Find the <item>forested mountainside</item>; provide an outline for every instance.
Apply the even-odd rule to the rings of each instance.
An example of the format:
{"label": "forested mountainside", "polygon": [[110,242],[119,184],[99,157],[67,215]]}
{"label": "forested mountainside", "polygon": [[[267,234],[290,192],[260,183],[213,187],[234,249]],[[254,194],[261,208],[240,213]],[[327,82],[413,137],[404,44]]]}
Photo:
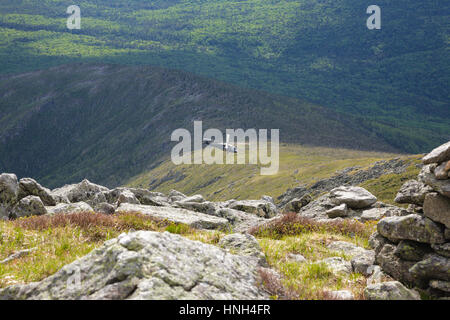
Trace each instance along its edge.
{"label": "forested mountainside", "polygon": [[218,0],[183,0],[161,1],[127,0],[116,1],[102,0],[81,0],[76,3],[81,7],[82,26],[80,30],[67,30],[67,8],[73,2],[65,0],[2,0],[0,4],[0,73],[17,73],[75,61],[80,62],[95,61],[134,64],[155,65],[188,71],[247,87],[260,89],[273,93],[300,98],[336,111],[364,116],[374,136],[379,136],[396,149],[412,153],[424,152],[448,140],[450,129],[449,85],[450,81],[449,20],[450,2],[434,0],[381,0],[376,3],[382,10],[382,30],[368,30],[366,26],[366,9],[373,2],[356,0],[308,0],[286,1],[260,0],[240,1]]}
{"label": "forested mountainside", "polygon": [[176,144],[170,141],[172,131],[178,128],[185,128],[193,132],[193,120],[203,120],[203,129],[216,128],[223,130],[227,128],[279,128],[281,141],[323,146],[356,149],[394,151],[396,149],[371,132],[361,119],[298,100],[242,88],[183,72],[153,67],[135,67],[114,65],[76,64],[57,67],[45,70],[0,78],[0,168],[6,172],[14,172],[20,176],[32,176],[52,187],[86,178],[109,186],[121,184],[129,178],[155,166],[160,159],[169,157],[171,148]]}

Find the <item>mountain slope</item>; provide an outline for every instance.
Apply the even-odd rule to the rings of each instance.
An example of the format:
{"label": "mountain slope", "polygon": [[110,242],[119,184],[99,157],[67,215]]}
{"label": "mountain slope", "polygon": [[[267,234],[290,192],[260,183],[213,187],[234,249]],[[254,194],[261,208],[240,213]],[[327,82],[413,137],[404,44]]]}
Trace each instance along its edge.
{"label": "mountain slope", "polygon": [[[145,171],[127,181],[127,186],[147,188],[156,191],[167,193],[172,189],[178,190],[186,194],[202,194],[208,199],[214,201],[222,201],[232,199],[259,199],[265,194],[277,199],[288,189],[304,185],[309,187],[319,182],[321,186],[334,186],[333,181],[324,180],[336,176],[339,172],[344,171],[350,176],[359,177],[351,182],[347,176],[336,179],[335,184],[341,185],[349,183],[353,185],[362,184],[382,201],[392,203],[399,188],[405,181],[412,178],[418,174],[419,169],[416,165],[420,156],[402,155],[369,151],[360,151],[338,148],[314,147],[302,145],[282,144],[280,148],[280,162],[278,174],[267,176],[260,175],[261,165],[182,165],[176,166],[168,159],[149,171]],[[379,161],[377,168],[370,171],[366,170],[373,167]],[[386,162],[392,159],[392,163]],[[391,171],[395,168],[395,173]]]}
{"label": "mountain slope", "polygon": [[23,0],[3,0],[0,4],[0,73],[15,73],[73,61],[104,61],[125,64],[148,64],[184,70],[244,86],[304,99],[331,109],[364,116],[375,133],[400,150],[410,152],[423,152],[448,140],[450,128],[450,49],[449,2],[434,0],[379,0],[376,4],[382,8],[382,30],[369,31],[366,27],[366,9],[373,2],[356,0],[309,0],[287,1],[257,0],[242,1],[222,0],[160,0],[156,1],[134,0],[109,1],[105,0],[81,0],[76,3],[81,7],[82,30],[67,30],[66,25],[68,1],[62,0],[29,1]]}
{"label": "mountain slope", "polygon": [[280,141],[332,147],[394,151],[396,149],[371,132],[360,119],[294,99],[271,95],[263,92],[239,88],[231,85],[183,72],[151,67],[131,67],[114,65],[74,64],[18,75],[0,77],[0,172],[16,172],[20,176],[31,176],[51,187],[64,183],[74,182],[86,178],[110,186],[117,185],[157,164],[159,159],[167,157],[175,143],[170,143],[170,135],[176,128],[185,128],[193,132],[193,120],[203,120],[203,131],[211,127],[223,130],[227,128],[255,128],[280,129]]}

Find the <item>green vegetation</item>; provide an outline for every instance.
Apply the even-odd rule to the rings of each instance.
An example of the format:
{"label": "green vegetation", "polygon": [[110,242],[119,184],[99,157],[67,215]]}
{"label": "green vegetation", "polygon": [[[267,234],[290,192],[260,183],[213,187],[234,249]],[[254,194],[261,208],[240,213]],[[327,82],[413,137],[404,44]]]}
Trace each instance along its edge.
{"label": "green vegetation", "polygon": [[37,216],[11,221],[0,221],[0,261],[21,250],[35,248],[33,252],[0,265],[0,287],[4,287],[12,284],[38,281],[54,273],[64,266],[87,254],[94,249],[102,245],[104,241],[117,237],[120,233],[132,230],[146,230],[162,232],[167,231],[183,235],[191,239],[213,244],[219,241],[220,237],[218,232],[199,231],[193,229],[186,225],[172,223],[165,221],[157,221],[138,213],[125,213],[111,216],[102,214],[85,212],[72,214],[49,216]]}
{"label": "green vegetation", "polygon": [[[3,0],[0,4],[0,73],[14,73],[44,68],[69,62],[107,62],[123,64],[154,65],[183,70],[240,85],[283,95],[301,98],[337,111],[359,116],[361,125],[369,129],[371,136],[381,138],[395,149],[406,152],[425,152],[448,139],[449,124],[450,36],[448,23],[450,4],[444,1],[395,0],[381,0],[376,3],[382,8],[382,30],[370,31],[366,28],[366,8],[373,3],[353,0],[300,0],[296,1],[252,0],[245,1],[221,0],[159,0],[155,1],[133,0],[80,0],[76,3],[81,7],[82,23],[81,30],[66,30],[67,7],[73,3],[63,0]],[[286,114],[296,113],[295,108]]]}
{"label": "green vegetation", "polygon": [[[31,176],[50,188],[86,178],[108,186],[124,184],[166,192],[173,188],[188,194],[201,193],[209,200],[260,198],[263,194],[277,197],[289,188],[302,184],[310,185],[348,167],[366,168],[376,161],[400,157],[410,163],[404,173],[384,175],[360,184],[384,202],[391,203],[402,182],[417,176],[419,157],[399,154],[425,152],[448,140],[450,128],[450,34],[449,21],[450,3],[436,0],[380,0],[376,3],[382,8],[382,30],[370,32],[365,26],[367,2],[352,0],[252,0],[244,1],[222,0],[78,0],[82,16],[82,30],[66,30],[66,8],[73,3],[65,0],[2,0],[0,4],[0,171],[16,172],[19,177]],[[80,213],[68,215],[34,217],[0,222],[0,261],[24,249],[35,249],[27,254],[0,265],[0,287],[41,280],[123,232],[134,230],[166,231],[211,244],[217,244],[225,233],[194,230],[186,225],[154,220],[137,213],[111,215]],[[323,224],[288,214],[268,225],[250,231],[258,238],[269,264],[283,276],[278,281],[266,273],[263,277],[274,298],[327,299],[329,290],[351,290],[357,299],[362,299],[366,279],[360,274],[335,275],[320,260],[337,255],[349,261],[348,256],[327,250],[328,242],[342,240],[368,248],[368,238],[375,224],[351,221]],[[191,129],[193,120],[203,120],[204,128],[281,128],[280,170],[275,176],[260,176],[260,165],[173,165],[167,158],[171,148],[170,133],[177,128]],[[286,258],[289,253],[302,254],[310,263],[297,263]]]}
{"label": "green vegetation", "polygon": [[372,150],[395,150],[381,138],[373,135],[357,118],[345,115],[302,101],[242,88],[183,72],[153,67],[134,67],[98,64],[83,64],[57,67],[47,70],[0,78],[0,167],[2,172],[14,172],[20,177],[33,177],[45,186],[52,188],[67,183],[77,183],[85,178],[97,183],[111,187],[123,184],[132,177],[147,171],[169,156],[172,148],[177,143],[170,141],[172,132],[179,127],[193,131],[193,120],[203,120],[203,129],[218,128],[224,132],[226,128],[280,128],[280,140],[304,144],[327,146],[331,156],[335,153],[331,148],[338,147]]}
{"label": "green vegetation", "polygon": [[357,241],[360,237],[364,242],[364,246],[368,245],[367,240],[376,229],[375,227],[376,223],[372,222],[361,223],[357,221],[349,220],[329,222],[318,222],[313,219],[307,218],[300,216],[295,213],[286,213],[282,217],[260,227],[253,228],[249,232],[258,237],[268,237],[277,240],[281,239],[286,236],[297,236],[313,232],[318,233],[325,233],[338,234],[351,237]]}
{"label": "green vegetation", "polygon": [[[359,274],[333,274],[326,265],[319,260],[331,257],[339,256],[347,260],[352,259],[344,254],[326,249],[327,244],[333,241],[347,241],[368,249],[368,238],[375,230],[375,223],[369,223],[363,224],[356,221],[337,222],[333,224],[327,224],[319,223],[311,219],[306,219],[293,214],[288,214],[261,228],[256,228],[251,231],[258,238],[270,266],[279,272],[282,277],[279,284],[273,283],[277,280],[266,276],[266,286],[273,289],[274,298],[319,300],[332,298],[328,292],[334,290],[348,290],[352,292],[356,299],[364,299],[363,291],[366,285],[366,278]],[[287,259],[288,254],[301,254],[307,259],[309,263],[300,263]]]}
{"label": "green vegetation", "polygon": [[[37,216],[11,221],[0,221],[0,261],[21,250],[35,248],[32,252],[0,265],[0,287],[21,283],[38,281],[56,272],[63,266],[87,254],[92,250],[102,245],[104,241],[116,237],[121,233],[133,230],[148,230],[160,232],[168,231],[179,234],[190,239],[216,245],[225,234],[219,231],[203,231],[193,229],[185,225],[156,220],[137,213],[122,213],[118,215],[108,215],[93,213],[76,213],[74,214],[47,216]],[[347,260],[351,258],[344,254],[331,251],[325,247],[331,241],[348,241],[367,248],[368,234],[374,231],[374,225],[355,222],[338,223],[332,226],[321,225],[311,220],[303,219],[289,214],[262,229],[256,229],[252,231],[259,241],[269,264],[282,275],[282,280],[277,280],[263,274],[264,284],[274,293],[272,298],[279,299],[289,298],[296,299],[329,299],[328,291],[347,289],[353,292],[356,298],[362,299],[365,278],[360,274],[344,275],[335,275],[322,263],[317,261],[328,257],[339,256]],[[290,253],[302,254],[310,263],[298,263],[290,261],[285,257]]]}
{"label": "green vegetation", "polygon": [[[189,194],[198,193],[204,195],[207,199],[215,201],[233,199],[258,199],[265,194],[276,198],[289,189],[302,184],[311,185],[321,179],[328,178],[345,168],[359,166],[364,169],[372,165],[377,161],[399,157],[411,163],[403,174],[384,175],[377,179],[367,181],[362,185],[383,201],[391,204],[398,190],[403,182],[417,176],[419,168],[415,166],[419,161],[417,156],[408,156],[377,152],[369,152],[335,148],[311,147],[303,145],[281,144],[280,149],[280,167],[277,175],[265,176],[260,175],[260,165],[182,165],[176,166],[168,159],[154,168],[131,179],[127,184],[128,186],[149,188],[166,193],[173,189]],[[387,179],[392,180],[388,185]]]}
{"label": "green vegetation", "polygon": [[[339,256],[334,252],[328,250],[322,245],[326,241],[332,239],[336,241],[340,240],[345,241],[352,241],[347,237],[340,237],[314,233],[310,233],[297,237],[286,237],[281,240],[275,240],[268,238],[259,239],[259,241],[268,259],[270,265],[282,275],[281,284],[283,288],[281,295],[275,295],[274,298],[281,299],[321,300],[331,298],[327,293],[334,290],[348,290],[353,293],[356,299],[363,299],[363,291],[366,285],[366,281],[365,277],[359,274],[343,275],[345,274],[334,275],[327,266],[327,265],[318,261],[325,258]],[[300,245],[305,241],[309,243],[306,252],[311,251],[318,251],[317,256],[309,263],[301,263],[290,261],[285,257],[290,253],[303,254],[301,250],[292,251],[292,247],[296,247]]]}

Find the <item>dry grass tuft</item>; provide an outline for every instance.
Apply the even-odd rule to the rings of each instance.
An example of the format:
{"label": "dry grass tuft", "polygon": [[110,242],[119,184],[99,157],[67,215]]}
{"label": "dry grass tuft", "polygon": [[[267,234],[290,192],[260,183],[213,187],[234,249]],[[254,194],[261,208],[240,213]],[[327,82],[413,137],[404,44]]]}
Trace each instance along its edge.
{"label": "dry grass tuft", "polygon": [[357,235],[363,238],[369,238],[371,234],[375,231],[374,227],[375,223],[363,223],[351,220],[340,220],[336,221],[320,222],[313,219],[300,216],[295,212],[285,214],[281,217],[261,226],[253,227],[249,232],[256,237],[269,237],[275,239],[280,239],[285,236],[292,236],[301,234],[307,232],[325,232],[353,236]]}
{"label": "dry grass tuft", "polygon": [[[319,288],[312,290],[304,285],[287,285],[283,283],[279,276],[267,269],[262,268],[258,271],[261,278],[262,284],[265,289],[271,296],[271,298],[279,300],[296,300],[304,298],[306,295],[309,299],[320,300],[337,300],[335,295],[331,293],[331,291]],[[356,297],[356,299],[360,300],[360,297]]]}
{"label": "dry grass tuft", "polygon": [[282,300],[293,300],[298,298],[298,295],[292,290],[287,289],[283,284],[280,278],[275,273],[270,271],[269,269],[261,268],[259,271],[259,275],[261,279],[261,284],[264,288],[271,296],[273,299]]}
{"label": "dry grass tuft", "polygon": [[35,216],[24,219],[18,219],[13,222],[16,226],[28,230],[42,231],[57,228],[65,228],[67,227],[80,229],[85,237],[92,241],[98,241],[107,239],[121,232],[125,232],[131,230],[166,231],[183,234],[187,234],[192,233],[192,229],[186,225],[175,224],[164,220],[160,220],[134,212],[121,213],[116,215],[108,215],[100,213],[84,212],[79,213],[61,214],[50,216],[46,215],[42,216]]}
{"label": "dry grass tuft", "polygon": [[52,216],[36,216],[10,221],[0,221],[0,261],[18,252],[32,248],[37,248],[33,252],[16,258],[4,264],[0,264],[0,288],[14,284],[38,281],[55,273],[62,267],[87,254],[104,243],[104,241],[117,237],[121,233],[133,230],[144,230],[162,232],[166,231],[178,234],[207,243],[214,243],[221,237],[215,233],[196,230],[185,224],[176,224],[166,220],[158,220],[139,213],[132,212],[110,215],[88,212],[68,214],[59,214]]}

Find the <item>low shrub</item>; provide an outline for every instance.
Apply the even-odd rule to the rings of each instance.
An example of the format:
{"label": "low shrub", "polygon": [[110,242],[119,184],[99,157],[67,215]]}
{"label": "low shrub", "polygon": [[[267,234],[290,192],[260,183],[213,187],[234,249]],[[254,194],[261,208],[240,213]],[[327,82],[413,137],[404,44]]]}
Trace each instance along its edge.
{"label": "low shrub", "polygon": [[184,234],[192,232],[191,227],[181,224],[175,224],[169,221],[156,219],[139,213],[133,212],[121,213],[114,215],[108,215],[100,213],[84,212],[79,213],[36,216],[15,220],[14,224],[19,227],[24,229],[41,231],[67,227],[80,229],[85,237],[92,241],[99,241],[111,238],[122,232],[133,230],[162,231],[168,231],[174,233]]}
{"label": "low shrub", "polygon": [[375,231],[375,223],[363,223],[352,220],[340,220],[323,222],[310,218],[303,217],[293,212],[285,214],[281,217],[261,226],[252,228],[249,232],[256,237],[268,237],[276,239],[280,239],[285,236],[292,236],[301,234],[307,232],[325,232],[353,236],[357,235],[363,238],[369,238],[371,234]]}

